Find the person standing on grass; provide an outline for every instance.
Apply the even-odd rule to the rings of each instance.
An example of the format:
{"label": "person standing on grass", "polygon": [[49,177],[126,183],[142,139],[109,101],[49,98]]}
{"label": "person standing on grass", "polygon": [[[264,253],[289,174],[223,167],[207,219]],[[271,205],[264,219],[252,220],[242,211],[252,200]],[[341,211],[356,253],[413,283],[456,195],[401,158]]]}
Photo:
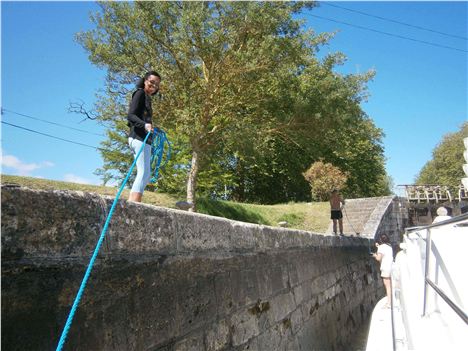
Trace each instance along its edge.
{"label": "person standing on grass", "polygon": [[372,255],[380,264],[381,276],[386,290],[387,302],[384,306],[384,308],[389,308],[391,305],[391,271],[393,259],[393,250],[390,244],[388,236],[386,234],[382,234],[380,237],[378,242],[376,242],[377,252]]}
{"label": "person standing on grass", "polygon": [[[147,133],[152,133],[153,129],[151,96],[155,95],[159,90],[161,77],[156,71],[149,71],[140,79],[136,85],[137,89],[132,95],[127,118],[130,129],[128,139],[129,145],[132,150],[135,158],[142,145]],[[137,170],[137,175],[133,184],[129,197],[129,201],[137,202],[141,202],[144,190],[151,177],[151,151],[152,137],[150,136],[147,140],[143,150],[136,164]]]}
{"label": "person standing on grass", "polygon": [[340,235],[344,235],[343,232],[343,219],[342,208],[343,208],[345,204],[345,200],[342,198],[337,189],[334,189],[331,194],[330,200],[331,214],[331,218],[333,222],[333,232],[336,236],[337,234],[337,221],[339,226]]}

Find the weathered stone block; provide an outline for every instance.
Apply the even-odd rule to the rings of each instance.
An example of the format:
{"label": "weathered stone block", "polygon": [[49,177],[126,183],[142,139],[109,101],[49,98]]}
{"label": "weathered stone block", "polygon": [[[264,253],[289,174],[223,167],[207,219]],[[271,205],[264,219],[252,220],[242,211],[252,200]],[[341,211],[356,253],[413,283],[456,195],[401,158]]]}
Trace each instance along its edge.
{"label": "weathered stone block", "polygon": [[232,333],[232,345],[237,346],[241,345],[247,342],[251,338],[260,334],[260,331],[258,325],[258,317],[253,313],[247,310],[243,310],[232,315],[230,322]]}
{"label": "weathered stone block", "polygon": [[271,308],[269,312],[274,322],[278,322],[282,320],[288,316],[292,311],[296,309],[296,306],[294,300],[293,294],[290,292],[276,296],[272,299],[270,304]]}
{"label": "weathered stone block", "polygon": [[199,333],[201,334],[190,336],[176,343],[175,344],[173,348],[174,351],[197,351],[205,349],[203,337],[203,333]]}
{"label": "weathered stone block", "polygon": [[293,334],[297,333],[302,327],[303,323],[303,318],[301,308],[298,308],[292,312],[290,318],[291,325],[291,329]]}
{"label": "weathered stone block", "polygon": [[288,336],[290,333],[290,327],[284,323],[280,323],[270,328],[257,337],[257,342],[260,350],[283,350],[282,346],[283,342],[287,340]]}
{"label": "weathered stone block", "polygon": [[225,320],[222,320],[212,324],[211,328],[206,332],[205,341],[206,347],[206,351],[216,351],[224,349],[229,344],[230,338],[229,326]]}

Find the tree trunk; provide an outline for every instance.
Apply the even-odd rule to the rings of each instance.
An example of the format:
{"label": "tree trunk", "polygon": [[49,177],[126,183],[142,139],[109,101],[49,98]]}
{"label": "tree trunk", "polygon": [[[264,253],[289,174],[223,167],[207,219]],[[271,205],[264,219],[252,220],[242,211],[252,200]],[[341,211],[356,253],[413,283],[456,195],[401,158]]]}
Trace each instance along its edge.
{"label": "tree trunk", "polygon": [[233,194],[233,200],[239,202],[244,202],[245,200],[245,178],[244,165],[241,159],[239,157],[237,160],[236,171],[238,178],[238,185]]}
{"label": "tree trunk", "polygon": [[191,167],[187,183],[187,202],[193,205],[187,210],[190,212],[196,212],[196,185],[198,172],[199,162],[199,156],[197,151],[193,149],[192,156]]}

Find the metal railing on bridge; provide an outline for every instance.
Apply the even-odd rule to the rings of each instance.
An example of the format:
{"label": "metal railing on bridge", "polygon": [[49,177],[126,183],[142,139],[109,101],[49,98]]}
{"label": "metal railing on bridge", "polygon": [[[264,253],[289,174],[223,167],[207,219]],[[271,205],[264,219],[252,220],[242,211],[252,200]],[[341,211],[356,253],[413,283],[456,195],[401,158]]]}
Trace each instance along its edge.
{"label": "metal railing on bridge", "polygon": [[[457,189],[451,191],[450,187],[445,185],[437,185],[428,184],[424,185],[398,185],[405,187],[405,191],[406,197],[410,202],[423,203],[439,203],[457,201],[468,201],[468,191],[463,185],[459,185]],[[452,192],[454,193],[452,196]]]}

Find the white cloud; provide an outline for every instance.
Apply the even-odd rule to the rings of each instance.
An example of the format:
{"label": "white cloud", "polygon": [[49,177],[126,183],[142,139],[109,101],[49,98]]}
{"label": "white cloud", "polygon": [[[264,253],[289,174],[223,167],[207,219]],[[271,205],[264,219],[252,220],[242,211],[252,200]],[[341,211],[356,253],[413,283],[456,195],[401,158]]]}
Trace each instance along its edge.
{"label": "white cloud", "polygon": [[2,157],[1,162],[2,168],[8,168],[13,170],[15,174],[23,176],[28,176],[32,172],[38,169],[49,167],[53,167],[54,165],[51,161],[46,161],[39,163],[27,163],[23,162],[15,156],[11,155],[7,155],[2,153]]}
{"label": "white cloud", "polygon": [[70,182],[82,184],[90,184],[94,185],[94,183],[93,182],[89,180],[73,174],[69,173],[67,173],[66,175],[65,173],[64,179],[65,181]]}

